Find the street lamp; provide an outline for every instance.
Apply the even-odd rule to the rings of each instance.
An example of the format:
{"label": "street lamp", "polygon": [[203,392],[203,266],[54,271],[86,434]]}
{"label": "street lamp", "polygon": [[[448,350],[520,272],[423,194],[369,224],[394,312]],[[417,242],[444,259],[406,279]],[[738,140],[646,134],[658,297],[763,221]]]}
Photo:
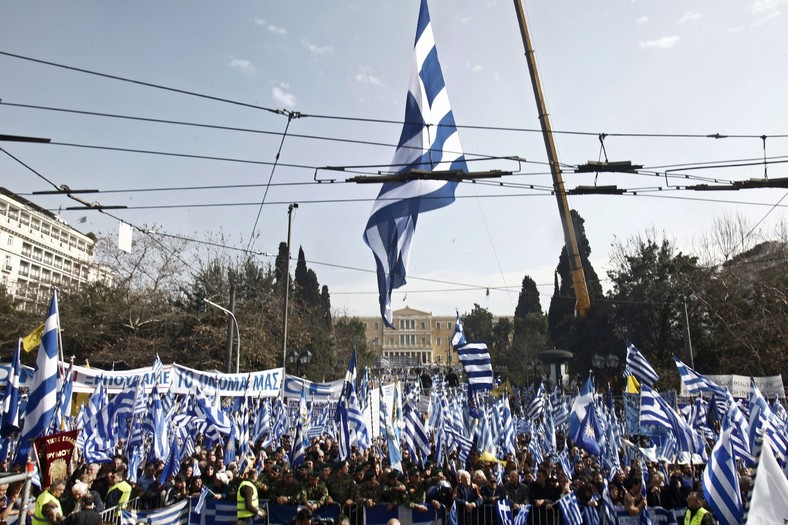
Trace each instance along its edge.
{"label": "street lamp", "polygon": [[288,364],[295,365],[296,369],[296,376],[300,377],[301,373],[301,367],[302,365],[306,366],[309,365],[312,359],[312,353],[307,349],[301,351],[293,350],[288,354],[287,359]]}
{"label": "street lamp", "polygon": [[230,316],[232,320],[236,330],[237,339],[236,354],[236,373],[239,373],[240,363],[240,337],[239,326],[236,318],[233,312],[211,301],[203,298],[203,302],[212,306],[222,311],[226,314]]}
{"label": "street lamp", "polygon": [[619,366],[620,361],[619,357],[611,353],[606,356],[598,354],[595,354],[592,358],[591,363],[594,368],[605,372],[606,377]]}

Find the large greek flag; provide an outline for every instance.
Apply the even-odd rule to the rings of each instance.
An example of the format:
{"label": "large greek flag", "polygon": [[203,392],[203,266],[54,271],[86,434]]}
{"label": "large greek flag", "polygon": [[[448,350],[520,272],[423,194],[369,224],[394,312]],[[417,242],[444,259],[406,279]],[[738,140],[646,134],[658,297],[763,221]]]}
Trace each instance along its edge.
{"label": "large greek flag", "polygon": [[627,347],[626,366],[625,375],[633,375],[643,384],[651,386],[660,378],[652,366],[648,361],[631,342],[627,341]]}
{"label": "large greek flag", "polygon": [[[414,170],[467,170],[463,153],[448,98],[433,36],[426,0],[422,0],[420,10],[415,43],[413,69],[406,105],[403,129],[391,167],[398,172]],[[363,235],[364,240],[373,252],[376,261],[381,314],[387,326],[392,327],[391,292],[406,284],[406,274],[411,245],[419,213],[440,208],[452,203],[457,182],[436,180],[412,180],[405,182],[390,182],[383,185],[374,205]]]}
{"label": "large greek flag", "polygon": [[723,420],[722,430],[719,438],[713,449],[702,477],[702,483],[704,495],[712,508],[715,516],[721,525],[735,525],[742,522],[743,514],[743,507],[739,484],[737,467],[731,445],[731,434],[732,430],[731,415],[730,410]]}
{"label": "large greek flag", "polygon": [[16,462],[21,463],[26,461],[32,440],[40,436],[45,430],[49,428],[55,412],[58,395],[57,391],[58,375],[58,344],[59,316],[56,291],[53,291],[45,326],[37,357],[35,371],[31,383],[17,455]]}

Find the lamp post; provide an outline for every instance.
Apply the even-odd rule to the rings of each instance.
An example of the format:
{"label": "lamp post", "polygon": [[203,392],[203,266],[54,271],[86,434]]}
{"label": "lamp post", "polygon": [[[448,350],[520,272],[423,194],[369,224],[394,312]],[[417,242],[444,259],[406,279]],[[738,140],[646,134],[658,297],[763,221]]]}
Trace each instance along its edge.
{"label": "lamp post", "polygon": [[288,221],[287,242],[286,247],[287,255],[285,263],[285,286],[283,291],[284,295],[283,308],[283,329],[282,352],[283,362],[282,360],[283,376],[285,375],[287,356],[287,338],[288,316],[289,289],[290,283],[289,269],[292,215],[293,209],[298,208],[298,203],[291,203],[288,207]]}
{"label": "lamp post", "polygon": [[239,373],[240,363],[240,335],[238,323],[236,318],[233,312],[207,299],[203,299],[203,302],[212,306],[222,311],[226,314],[231,318],[236,330],[237,339],[236,352],[236,373]]}
{"label": "lamp post", "polygon": [[300,377],[301,373],[301,367],[302,365],[306,366],[310,364],[312,359],[312,354],[309,350],[304,350],[300,351],[296,350],[292,350],[287,356],[287,362],[291,365],[295,365],[296,371],[296,376]]}
{"label": "lamp post", "polygon": [[611,353],[606,356],[598,354],[595,354],[592,358],[591,362],[593,367],[598,370],[604,371],[607,380],[610,375],[618,366],[620,362],[619,357]]}

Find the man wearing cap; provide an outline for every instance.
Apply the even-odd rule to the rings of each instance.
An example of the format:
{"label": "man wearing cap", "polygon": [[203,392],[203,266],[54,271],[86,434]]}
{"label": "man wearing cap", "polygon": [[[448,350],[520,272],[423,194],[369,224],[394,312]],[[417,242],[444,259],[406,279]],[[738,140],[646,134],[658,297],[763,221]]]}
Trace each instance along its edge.
{"label": "man wearing cap", "polygon": [[386,476],[386,482],[382,490],[382,496],[381,503],[386,503],[389,511],[392,510],[405,502],[407,488],[398,480],[399,474],[397,471],[392,469]]}
{"label": "man wearing cap", "polygon": [[238,489],[236,497],[237,501],[237,519],[239,525],[251,525],[255,517],[265,518],[266,514],[265,510],[259,508],[258,492],[254,483],[257,479],[258,473],[256,469],[250,467],[244,475]]}
{"label": "man wearing cap", "polygon": [[408,472],[408,480],[406,486],[407,491],[404,504],[410,509],[422,511],[427,511],[428,509],[425,503],[426,501],[426,494],[428,486],[425,480],[422,480],[421,473],[417,467],[412,467]]}
{"label": "man wearing cap", "polygon": [[373,470],[366,470],[362,484],[358,485],[356,488],[354,499],[355,503],[367,507],[371,507],[377,504],[377,502],[381,500],[382,495],[380,485]]}
{"label": "man wearing cap", "polygon": [[270,499],[279,504],[297,504],[302,490],[302,485],[294,479],[294,473],[288,468],[282,469],[282,478],[274,483],[271,487],[270,494]]}
{"label": "man wearing cap", "polygon": [[341,461],[336,464],[333,474],[328,479],[326,483],[330,496],[334,502],[343,507],[348,506],[353,504],[353,494],[355,485],[352,478],[349,474],[349,466],[347,461]]}
{"label": "man wearing cap", "polygon": [[310,511],[314,512],[328,501],[329,497],[328,491],[325,485],[320,480],[320,473],[316,470],[312,470],[308,475],[307,485],[302,491],[299,498],[300,503],[306,506]]}

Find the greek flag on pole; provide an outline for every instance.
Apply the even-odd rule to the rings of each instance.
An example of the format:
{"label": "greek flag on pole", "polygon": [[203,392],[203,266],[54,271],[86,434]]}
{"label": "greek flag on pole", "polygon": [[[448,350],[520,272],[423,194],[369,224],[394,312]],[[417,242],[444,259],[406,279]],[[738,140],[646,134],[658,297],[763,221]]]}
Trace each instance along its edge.
{"label": "greek flag on pole", "polygon": [[720,436],[712,451],[707,465],[703,473],[702,482],[704,496],[711,506],[715,516],[721,525],[732,525],[742,523],[743,513],[743,508],[736,465],[731,446],[731,436],[732,428],[730,410],[724,419]]}
{"label": "greek flag on pole", "polygon": [[648,361],[631,342],[627,342],[627,350],[625,375],[633,375],[643,384],[651,386],[660,378],[654,369]]}
{"label": "greek flag on pole", "polygon": [[565,525],[583,525],[583,519],[576,496],[573,491],[568,493],[557,501],[559,507],[563,515]]}
{"label": "greek flag on pole", "polygon": [[458,310],[456,316],[455,330],[451,342],[452,346],[456,347],[461,346],[467,343],[467,341],[465,337],[463,325]]}
{"label": "greek flag on pole", "polygon": [[17,347],[15,350],[10,370],[3,403],[2,422],[0,426],[0,436],[7,437],[19,430],[19,402],[20,394],[19,390],[20,376],[20,350],[22,346],[22,340],[19,339]]}
{"label": "greek flag on pole", "polygon": [[16,463],[25,463],[33,440],[41,435],[50,425],[55,412],[57,402],[59,317],[57,295],[54,290],[52,296],[36,363],[35,371],[32,378],[17,455]]}
{"label": "greek flag on pole", "polygon": [[685,364],[675,356],[673,357],[682,381],[690,395],[697,395],[704,392],[708,392],[724,396],[724,390],[712,381],[706,378]]}
{"label": "greek flag on pole", "polygon": [[[421,2],[415,42],[413,69],[406,105],[403,129],[392,163],[393,169],[402,172],[413,170],[467,170],[463,153],[446,90],[434,40],[426,0]],[[384,184],[374,205],[363,235],[364,240],[371,249],[376,261],[381,315],[386,325],[392,328],[391,292],[406,284],[406,274],[412,241],[419,213],[438,209],[453,203],[457,181],[421,179],[399,182],[389,182]]]}
{"label": "greek flag on pole", "polygon": [[462,363],[469,382],[469,389],[472,394],[475,391],[488,391],[492,389],[493,385],[493,373],[489,351],[485,343],[468,343],[464,345],[456,348],[459,358]]}

